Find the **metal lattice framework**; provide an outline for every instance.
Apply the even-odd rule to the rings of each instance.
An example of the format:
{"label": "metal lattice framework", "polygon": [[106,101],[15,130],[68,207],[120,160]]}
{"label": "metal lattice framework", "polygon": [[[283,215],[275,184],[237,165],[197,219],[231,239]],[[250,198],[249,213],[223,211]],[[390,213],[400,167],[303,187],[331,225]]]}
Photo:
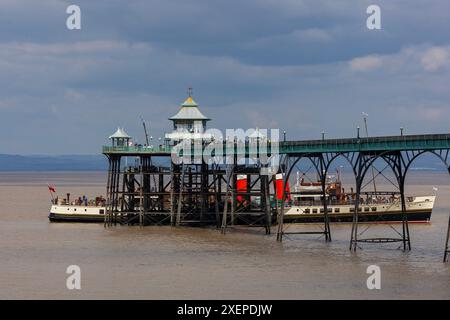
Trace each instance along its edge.
{"label": "metal lattice framework", "polygon": [[[404,191],[406,174],[415,159],[425,153],[434,154],[443,162],[450,174],[449,156],[450,144],[450,134],[417,135],[338,139],[329,139],[302,141],[286,141],[278,143],[277,150],[282,155],[281,168],[284,174],[282,206],[272,213],[270,206],[270,185],[274,177],[264,177],[257,172],[262,168],[240,167],[236,165],[214,166],[203,164],[192,167],[185,165],[177,166],[173,164],[169,170],[163,171],[151,165],[151,158],[156,156],[171,157],[171,146],[163,146],[152,148],[139,146],[103,147],[103,153],[108,157],[109,165],[107,188],[107,213],[105,217],[105,225],[120,223],[133,223],[137,218],[140,224],[151,223],[162,223],[169,218],[172,225],[180,225],[184,219],[203,217],[211,218],[224,233],[227,227],[234,224],[240,209],[247,208],[246,213],[251,213],[245,205],[237,203],[236,173],[249,175],[249,188],[245,196],[261,196],[261,204],[256,215],[241,215],[241,220],[251,224],[263,225],[268,235],[275,214],[278,224],[277,240],[282,241],[283,235],[288,233],[284,231],[284,216],[286,196],[286,185],[294,168],[301,159],[308,159],[313,165],[321,182],[323,195],[325,195],[325,180],[332,164],[338,158],[343,158],[350,164],[355,178],[356,188],[356,197],[350,241],[350,250],[356,250],[358,243],[369,242],[402,242],[404,250],[410,250],[411,246]],[[364,180],[369,169],[380,158],[394,173],[401,198],[402,229],[398,238],[362,238],[358,232],[360,198]],[[121,160],[123,156],[138,157],[140,164],[136,172],[121,172]],[[324,227],[321,232],[302,232],[309,234],[324,233],[326,241],[331,241],[331,233],[326,200],[323,196]],[[224,152],[228,154],[248,156],[250,152],[247,143],[242,146],[224,144]],[[170,200],[166,205],[163,197],[170,193]],[[270,142],[266,150],[271,155],[272,146]],[[250,175],[255,175],[255,183],[251,182]],[[212,219],[206,212],[214,212]],[[196,156],[197,150],[193,150],[191,155]],[[138,200],[140,205],[130,205]]]}
{"label": "metal lattice framework", "polygon": [[[136,164],[128,166],[121,166],[122,160],[127,154],[120,153],[116,154],[107,154],[109,164],[107,190],[106,212],[104,222],[105,226],[121,224],[156,225],[169,224],[173,226],[200,224],[215,225],[225,233],[226,229],[237,224],[251,226],[263,227],[266,234],[270,234],[273,215],[270,204],[270,184],[273,178],[260,173],[263,166],[259,164],[245,165],[222,165],[201,163],[197,164],[176,164],[172,163],[170,167],[164,167],[152,165],[152,158],[155,154],[141,154],[136,157]],[[238,176],[244,177],[246,181],[245,189],[239,189],[237,184]],[[259,205],[255,205],[251,200],[256,198],[260,199]]]}
{"label": "metal lattice framework", "polygon": [[[295,165],[300,159],[305,158],[310,159],[314,165],[321,180],[323,193],[324,192],[325,180],[331,165],[337,158],[341,157],[347,160],[351,166],[355,178],[356,190],[355,204],[350,243],[350,250],[356,250],[358,243],[369,242],[385,243],[392,242],[403,242],[403,250],[410,250],[411,248],[408,220],[406,212],[405,187],[405,179],[409,168],[416,158],[425,153],[430,153],[436,155],[445,165],[450,173],[449,162],[449,149],[429,149],[405,150],[376,150],[353,152],[300,153],[290,153],[285,156],[286,173],[284,177],[284,189]],[[358,232],[360,205],[360,198],[364,180],[368,171],[377,159],[382,159],[392,170],[396,179],[401,201],[402,226],[402,230],[399,238],[359,238]],[[286,197],[284,195],[280,213],[277,237],[277,241],[282,241],[283,235],[288,233],[284,231],[284,204]],[[326,201],[323,201],[324,213],[324,232],[318,232],[325,234],[326,239],[331,241],[331,234],[328,220],[328,211],[326,205]],[[313,233],[317,232],[297,232],[289,234]]]}
{"label": "metal lattice framework", "polygon": [[[324,154],[319,153],[317,154],[300,154],[292,155],[294,154],[285,155],[281,167],[284,171],[283,180],[283,195],[278,222],[277,240],[281,242],[284,234],[323,234],[326,241],[331,241],[331,230],[330,228],[326,196],[326,178],[331,162]],[[293,170],[302,158],[308,159],[313,165],[321,183],[323,212],[324,214],[324,224],[323,231],[286,232],[284,231],[285,205],[287,194],[286,187]]]}

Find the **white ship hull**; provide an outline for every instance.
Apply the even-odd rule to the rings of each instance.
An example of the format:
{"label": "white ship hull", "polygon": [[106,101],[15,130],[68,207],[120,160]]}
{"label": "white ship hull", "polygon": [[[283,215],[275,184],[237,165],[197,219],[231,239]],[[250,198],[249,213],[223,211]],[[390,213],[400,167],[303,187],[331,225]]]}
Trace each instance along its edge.
{"label": "white ship hull", "polygon": [[51,221],[60,221],[83,222],[100,222],[104,221],[104,217],[106,210],[106,208],[102,206],[94,206],[72,205],[52,205],[50,210],[49,219]]}
{"label": "white ship hull", "polygon": [[[401,201],[398,200],[390,203],[375,203],[361,204],[359,209],[358,220],[365,222],[383,222],[402,221]],[[423,196],[409,197],[406,202],[406,209],[408,221],[415,222],[429,222],[435,201],[435,195],[431,196]],[[302,205],[285,208],[285,221],[289,222],[318,222],[323,221],[324,213],[323,205]],[[355,210],[354,204],[341,204],[337,205],[328,205],[328,215],[331,222],[345,222],[352,221]]]}
{"label": "white ship hull", "polygon": [[[50,211],[49,220],[54,221],[91,222],[103,222],[106,209],[104,206],[63,205],[62,205],[52,205]],[[391,203],[361,204],[358,219],[362,222],[376,222],[380,223],[385,222],[402,221],[401,206],[400,201],[395,201]],[[432,211],[435,201],[435,196],[419,196],[408,198],[406,205],[408,221],[415,222],[429,222]],[[312,222],[319,222],[323,221],[324,215],[324,208],[320,205],[296,205],[285,208],[285,222],[297,222],[301,223]],[[331,222],[347,222],[352,221],[355,208],[353,204],[341,204],[337,205],[328,205],[328,215]]]}

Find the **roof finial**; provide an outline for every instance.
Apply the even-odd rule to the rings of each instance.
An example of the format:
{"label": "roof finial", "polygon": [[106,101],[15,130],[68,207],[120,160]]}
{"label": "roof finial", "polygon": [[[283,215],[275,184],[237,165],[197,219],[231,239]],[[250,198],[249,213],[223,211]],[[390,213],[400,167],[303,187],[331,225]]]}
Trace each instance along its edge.
{"label": "roof finial", "polygon": [[188,96],[191,97],[192,97],[193,92],[193,88],[191,87],[189,87],[188,90]]}

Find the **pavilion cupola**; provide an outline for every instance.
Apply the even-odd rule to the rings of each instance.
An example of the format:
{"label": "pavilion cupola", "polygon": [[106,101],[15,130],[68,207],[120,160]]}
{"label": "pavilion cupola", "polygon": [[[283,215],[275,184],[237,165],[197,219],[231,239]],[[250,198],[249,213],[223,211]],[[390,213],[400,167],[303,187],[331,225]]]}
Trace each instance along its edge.
{"label": "pavilion cupola", "polygon": [[207,121],[212,120],[202,114],[197,103],[195,101],[192,96],[192,89],[190,88],[188,97],[183,103],[177,113],[173,116],[169,118],[173,123],[173,127],[174,131],[171,133],[166,135],[167,138],[174,140],[179,140],[183,138],[188,136],[193,137],[201,137],[205,130]]}
{"label": "pavilion cupola", "polygon": [[129,144],[131,140],[131,136],[130,136],[125,132],[124,128],[120,128],[120,126],[115,133],[109,136],[109,140],[110,138],[112,142],[112,146],[115,147],[115,146],[120,147],[129,146]]}

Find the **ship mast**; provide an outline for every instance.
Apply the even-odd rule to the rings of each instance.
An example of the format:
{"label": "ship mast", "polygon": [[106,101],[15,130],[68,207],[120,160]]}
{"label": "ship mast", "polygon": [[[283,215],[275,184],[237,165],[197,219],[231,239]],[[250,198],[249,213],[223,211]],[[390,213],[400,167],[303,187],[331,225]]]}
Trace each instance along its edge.
{"label": "ship mast", "polygon": [[146,145],[149,146],[148,132],[147,131],[146,124],[142,116],[141,115],[141,120],[143,125],[146,142]]}
{"label": "ship mast", "polygon": [[298,170],[296,173],[296,181],[295,188],[294,188],[296,192],[300,192],[300,173]]}
{"label": "ship mast", "polygon": [[[367,139],[369,137],[368,130],[367,120],[368,114],[364,112],[362,112],[363,117],[364,121],[366,135]],[[374,189],[375,195],[377,192],[375,179],[375,175],[373,165],[371,165],[372,178]]]}

